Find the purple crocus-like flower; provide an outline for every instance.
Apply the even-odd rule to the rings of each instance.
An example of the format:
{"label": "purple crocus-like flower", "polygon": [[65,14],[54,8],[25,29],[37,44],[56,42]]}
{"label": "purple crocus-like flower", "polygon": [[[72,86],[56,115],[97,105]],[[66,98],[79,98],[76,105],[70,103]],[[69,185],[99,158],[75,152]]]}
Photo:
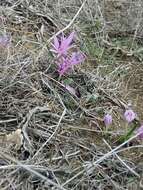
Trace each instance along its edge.
{"label": "purple crocus-like flower", "polygon": [[53,49],[50,50],[55,53],[56,53],[58,57],[63,56],[61,55],[66,55],[68,50],[72,47],[71,44],[75,35],[75,32],[73,32],[67,37],[68,38],[64,37],[64,33],[60,39],[58,39],[55,35],[54,39],[54,43],[53,44],[52,43]]}
{"label": "purple crocus-like flower", "polygon": [[138,137],[141,139],[143,139],[143,125],[141,125],[137,130]]}
{"label": "purple crocus-like flower", "polygon": [[104,117],[104,122],[106,126],[108,126],[112,124],[112,116],[110,114],[106,114]]}
{"label": "purple crocus-like flower", "polygon": [[70,56],[72,57],[65,57],[67,58],[62,57],[62,59],[61,59],[59,64],[57,65],[59,66],[58,71],[61,77],[63,75],[73,68],[73,66],[81,63],[85,60],[85,56],[81,53],[79,52],[75,52]]}
{"label": "purple crocus-like flower", "polygon": [[136,117],[136,113],[131,109],[129,109],[125,111],[124,116],[127,122],[129,123],[133,121]]}
{"label": "purple crocus-like flower", "polygon": [[54,37],[54,41],[52,45],[53,47],[54,48],[50,50],[56,55],[56,62],[58,66],[58,71],[60,76],[61,76],[73,69],[74,66],[81,63],[85,60],[85,56],[82,52],[74,51],[73,53],[73,48],[71,51],[71,49],[73,46],[72,42],[75,36],[75,32],[73,32],[67,37],[65,37],[63,33],[61,37]]}
{"label": "purple crocus-like flower", "polygon": [[85,58],[85,55],[83,53],[79,52],[74,52],[71,57],[71,61],[70,59],[72,65],[80,64],[80,63],[84,62]]}

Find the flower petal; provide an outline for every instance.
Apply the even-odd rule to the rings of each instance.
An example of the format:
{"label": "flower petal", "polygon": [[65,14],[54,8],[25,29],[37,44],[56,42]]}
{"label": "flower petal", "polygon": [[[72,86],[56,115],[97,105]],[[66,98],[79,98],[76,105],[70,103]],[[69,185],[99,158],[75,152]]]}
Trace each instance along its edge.
{"label": "flower petal", "polygon": [[138,137],[141,139],[143,139],[143,125],[141,125],[137,130]]}
{"label": "flower petal", "polygon": [[74,52],[71,57],[72,66],[73,65],[74,65],[82,63],[85,59],[85,55],[79,52]]}
{"label": "flower petal", "polygon": [[59,42],[57,37],[55,35],[54,40],[54,46],[57,50],[59,47]]}
{"label": "flower petal", "polygon": [[136,117],[136,113],[131,109],[129,109],[125,111],[124,116],[127,122],[129,123],[133,121]]}
{"label": "flower petal", "polygon": [[61,43],[61,48],[66,51],[66,50],[70,48],[70,45],[74,37],[75,33],[76,32],[72,32],[69,36],[70,37],[64,38],[63,39]]}
{"label": "flower petal", "polygon": [[106,126],[108,126],[112,124],[112,116],[110,114],[106,114],[104,117],[104,122]]}
{"label": "flower petal", "polygon": [[60,60],[58,71],[60,75],[61,76],[65,74],[67,71],[68,73],[68,69],[69,70],[71,66],[69,60],[70,59],[64,58]]}

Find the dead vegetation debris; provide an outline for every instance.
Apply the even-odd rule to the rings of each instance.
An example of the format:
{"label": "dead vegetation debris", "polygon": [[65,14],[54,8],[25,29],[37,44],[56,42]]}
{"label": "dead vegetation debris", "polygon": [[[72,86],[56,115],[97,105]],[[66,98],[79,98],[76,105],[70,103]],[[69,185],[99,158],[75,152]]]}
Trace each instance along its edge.
{"label": "dead vegetation debris", "polygon": [[[103,190],[132,189],[137,190],[142,188],[142,146],[138,140],[131,141],[132,144],[126,144],[119,149],[115,148],[121,146],[115,142],[120,135],[124,133],[124,129],[122,126],[123,120],[121,116],[127,105],[127,96],[125,96],[125,82],[128,77],[125,75],[131,71],[132,65],[130,62],[133,56],[128,51],[121,47],[120,48],[107,41],[104,31],[104,23],[95,27],[101,28],[100,32],[95,32],[97,28],[93,27],[94,38],[92,39],[92,43],[96,43],[99,51],[99,57],[95,57],[88,48],[88,44],[82,38],[88,38],[87,34],[81,31],[83,19],[83,16],[80,22],[80,12],[93,22],[92,14],[90,11],[90,1],[79,2],[64,6],[64,2],[50,0],[34,1],[10,1],[6,0],[0,2],[0,14],[6,20],[0,24],[0,34],[8,33],[11,37],[11,43],[9,47],[4,50],[0,48],[0,189],[10,190],[14,189],[19,190],[39,190],[58,189],[56,190],[84,189],[88,190],[99,189]],[[52,55],[49,51],[49,43],[55,33],[59,31],[63,31],[67,32],[70,27],[76,29],[78,36],[78,40],[83,43],[83,47],[78,46],[88,52],[86,64],[76,68],[74,72],[60,79],[56,71]],[[113,115],[115,122],[111,129],[105,129],[102,119],[105,111],[113,109]],[[78,96],[74,96],[63,88],[63,82],[77,88]],[[119,56],[116,57],[119,51],[127,56],[127,60],[119,60]],[[106,53],[106,47],[100,45],[101,40],[106,43],[108,51]],[[112,56],[113,50],[118,51]],[[96,14],[102,18],[103,14]],[[90,63],[90,58],[95,61]],[[96,59],[99,64],[94,64]],[[138,64],[140,68],[140,58]],[[108,49],[109,45],[112,50]],[[96,12],[100,13],[100,9]]]}

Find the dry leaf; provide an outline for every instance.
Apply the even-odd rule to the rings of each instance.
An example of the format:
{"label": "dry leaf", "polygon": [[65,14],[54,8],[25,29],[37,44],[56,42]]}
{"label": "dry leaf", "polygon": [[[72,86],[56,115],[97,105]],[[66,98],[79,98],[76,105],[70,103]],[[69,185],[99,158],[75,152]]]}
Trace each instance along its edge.
{"label": "dry leaf", "polygon": [[23,136],[21,132],[21,129],[16,129],[18,130],[14,131],[11,133],[7,135],[5,134],[0,135],[0,145],[2,146],[11,145],[15,145],[17,149],[19,149],[23,143]]}
{"label": "dry leaf", "polygon": [[23,144],[23,136],[21,132],[21,129],[17,129],[17,130],[7,135],[6,136],[6,143],[10,143],[20,146]]}

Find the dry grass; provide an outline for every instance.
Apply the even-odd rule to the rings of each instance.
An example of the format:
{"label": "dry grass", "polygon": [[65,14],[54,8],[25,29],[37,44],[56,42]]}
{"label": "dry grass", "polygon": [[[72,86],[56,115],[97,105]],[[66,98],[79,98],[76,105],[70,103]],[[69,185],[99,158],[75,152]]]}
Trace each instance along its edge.
{"label": "dry grass", "polygon": [[[134,137],[121,144],[117,141],[121,135],[125,134],[125,123],[122,117],[124,110],[127,106],[128,100],[131,99],[133,105],[138,104],[134,91],[135,86],[133,82],[136,75],[140,78],[142,66],[141,54],[135,51],[140,48],[138,42],[136,45],[132,54],[131,54],[127,39],[113,39],[107,38],[106,27],[106,23],[102,13],[100,1],[93,2],[87,1],[60,1],[40,0],[32,1],[10,1],[0,1],[0,15],[6,17],[6,21],[1,23],[0,34],[8,33],[11,37],[11,44],[7,49],[0,48],[0,150],[0,189],[5,190],[45,190],[52,189],[64,190],[85,189],[91,190],[95,189],[108,190],[126,189],[139,190],[142,186],[142,147],[141,142]],[[77,46],[87,54],[87,59],[84,64],[76,68],[74,72],[60,79],[57,74],[52,55],[49,51],[51,42],[53,35],[62,31],[69,32],[76,29],[78,39]],[[104,112],[112,109],[114,122],[111,128],[106,129],[103,123]],[[75,87],[79,95],[78,97],[72,95],[62,87],[65,82]],[[18,138],[15,132],[18,129],[22,130],[18,141],[8,141],[9,137]],[[133,65],[134,61],[138,66],[135,71]],[[137,96],[141,97],[142,90]],[[134,36],[134,45],[136,42],[136,37]],[[136,121],[137,125],[141,121]],[[94,10],[91,8],[96,5]],[[125,41],[123,45],[121,41]]]}

